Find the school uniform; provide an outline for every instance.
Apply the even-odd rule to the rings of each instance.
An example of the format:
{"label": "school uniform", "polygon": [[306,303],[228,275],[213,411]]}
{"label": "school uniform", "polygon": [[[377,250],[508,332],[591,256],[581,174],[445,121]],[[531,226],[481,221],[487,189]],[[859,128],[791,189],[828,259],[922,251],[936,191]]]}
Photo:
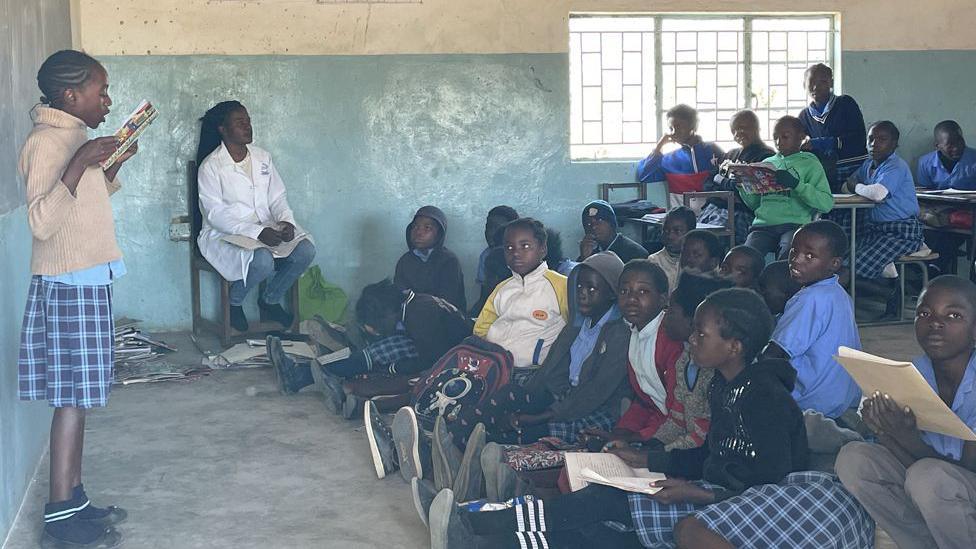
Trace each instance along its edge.
{"label": "school uniform", "polygon": [[646,259],[661,268],[664,272],[668,281],[668,291],[669,295],[676,288],[681,270],[680,263],[680,253],[676,254],[671,253],[665,247],[651,255]]}
{"label": "school uniform", "polygon": [[[760,141],[743,148],[736,148],[727,152],[719,161],[719,165],[725,161],[751,163],[760,162],[766,158],[775,155],[775,151],[764,143]],[[735,241],[736,245],[744,243],[748,235],[749,229],[755,217],[754,213],[742,202],[740,197],[735,193],[736,200],[733,223],[735,234]],[[720,198],[708,199],[698,218],[698,222],[723,226],[728,223],[728,205],[726,200]],[[736,185],[734,177],[717,174],[704,182],[704,191],[727,191],[736,192]]]}
{"label": "school uniform", "polygon": [[[880,526],[901,548],[967,548],[973,546],[973,534],[976,530],[976,473],[951,462],[937,459],[921,459],[906,468],[887,448],[879,444],[859,442],[846,445],[839,454],[836,463],[837,472],[843,483]],[[971,429],[976,429],[976,352],[971,357],[950,409]],[[921,430],[921,439],[946,460],[961,460],[964,441],[947,435]],[[938,390],[931,359],[924,355],[912,361],[934,392]]]}
{"label": "school uniform", "polygon": [[[240,163],[235,161],[223,143],[201,162],[198,172],[199,205],[203,217],[201,231],[197,241],[200,252],[224,279],[231,282],[230,305],[240,306],[250,290],[269,277],[275,275],[265,287],[263,301],[272,304],[280,303],[288,290],[297,280],[314,259],[315,250],[313,241],[296,222],[287,200],[284,184],[268,152],[254,145],[247,145],[246,157]],[[293,225],[299,242],[288,257],[276,259],[268,249],[247,250],[223,240],[224,236],[239,235],[256,239],[265,228],[274,227],[283,222]]]}
{"label": "school uniform", "polygon": [[849,409],[857,405],[861,396],[861,390],[840,364],[833,359],[839,346],[844,346],[860,350],[861,344],[850,297],[838,282],[839,278],[835,275],[804,287],[788,300],[783,314],[777,323],[770,340],[784,350],[797,373],[797,382],[792,394],[801,409],[817,411],[832,419],[838,418]]}
{"label": "school uniform", "polygon": [[[593,254],[605,251],[614,252],[625,264],[633,259],[643,259],[647,257],[648,252],[639,244],[616,231],[614,238],[605,246],[598,243],[594,249]],[[615,211],[610,204],[603,200],[594,200],[585,206],[582,213],[582,222],[585,228],[588,217],[606,221],[615,232],[619,226]],[[582,261],[587,258],[581,256],[576,261]]]}
{"label": "school uniform", "polygon": [[[408,250],[398,261],[395,269],[394,282],[400,289],[441,297],[462,311],[467,309],[463,273],[457,256],[444,245],[447,229],[446,215],[439,209],[433,206],[424,206],[418,210],[410,224],[405,229]],[[421,250],[414,248],[410,235],[411,228],[418,215],[433,219],[440,229],[438,239],[429,250]]]}
{"label": "school uniform", "polygon": [[799,226],[810,222],[816,214],[829,212],[833,207],[833,199],[827,177],[817,157],[810,153],[801,151],[788,156],[777,154],[764,160],[772,164],[776,170],[786,170],[799,180],[795,188],[782,192],[759,195],[750,193],[739,187],[739,194],[746,206],[754,212],[755,217],[745,244],[756,249],[764,255],[773,252],[783,259],[788,254],[793,234]]}
{"label": "school uniform", "polygon": [[72,157],[88,139],[85,122],[63,111],[48,107],[37,107],[33,128],[21,151],[18,168],[26,183],[27,215],[32,237],[31,271],[32,275],[22,327],[18,363],[18,395],[21,400],[46,400],[54,407],[92,408],[106,405],[113,380],[114,344],[114,327],[111,284],[126,271],[116,239],[110,196],[122,188],[120,179],[109,180],[99,165],[86,167],[73,195],[60,180]]}
{"label": "school uniform", "polygon": [[851,174],[856,171],[867,157],[866,140],[866,129],[862,113],[857,103],[851,96],[831,94],[827,101],[821,106],[812,101],[798,116],[810,138],[810,143],[814,152],[821,161],[829,180],[831,189],[839,189]]}
{"label": "school uniform", "polygon": [[536,269],[524,276],[513,273],[512,277],[498,284],[487,300],[474,326],[474,334],[503,347],[512,353],[516,369],[532,369],[538,367],[545,360],[550,347],[566,324],[568,316],[567,281],[566,277],[548,269],[547,263],[542,262]]}
{"label": "school uniform", "polygon": [[866,278],[880,278],[886,266],[902,256],[918,251],[924,243],[922,225],[918,217],[920,211],[914,187],[914,181],[908,164],[894,153],[875,167],[873,159],[865,161],[857,172],[851,176],[848,183],[853,183],[855,192],[874,201],[877,205],[868,211],[863,229],[858,232],[856,274]]}
{"label": "school uniform", "polygon": [[917,186],[931,189],[943,189],[976,190],[976,149],[966,146],[961,158],[953,167],[951,171],[946,169],[940,151],[932,151],[920,157],[917,163]]}

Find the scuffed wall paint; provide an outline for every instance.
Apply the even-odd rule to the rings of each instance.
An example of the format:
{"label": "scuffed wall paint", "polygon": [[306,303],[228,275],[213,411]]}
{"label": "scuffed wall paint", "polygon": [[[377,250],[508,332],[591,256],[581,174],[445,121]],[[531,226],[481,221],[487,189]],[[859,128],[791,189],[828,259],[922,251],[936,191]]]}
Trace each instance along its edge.
{"label": "scuffed wall paint", "polygon": [[975,18],[972,0],[759,0],[654,0],[424,0],[418,3],[367,2],[322,4],[312,0],[130,0],[126,1],[76,0],[73,16],[78,19],[76,44],[98,55],[277,54],[301,55],[334,54],[456,53],[552,53],[568,51],[567,21],[569,12],[832,12],[841,14],[844,49],[855,50],[976,49]]}

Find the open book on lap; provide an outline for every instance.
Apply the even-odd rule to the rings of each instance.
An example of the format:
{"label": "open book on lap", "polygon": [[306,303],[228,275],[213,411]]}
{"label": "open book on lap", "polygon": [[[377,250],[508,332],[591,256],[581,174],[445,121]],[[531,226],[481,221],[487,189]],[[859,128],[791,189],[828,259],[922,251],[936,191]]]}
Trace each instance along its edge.
{"label": "open book on lap", "polygon": [[241,235],[226,235],[220,238],[224,241],[247,250],[256,250],[262,248],[270,249],[274,258],[282,258],[287,257],[291,254],[301,241],[308,237],[306,232],[296,232],[295,236],[291,241],[285,242],[273,247],[267,245],[256,239]]}
{"label": "open book on lap", "polygon": [[645,469],[634,469],[614,454],[602,453],[566,452],[565,457],[565,466],[571,490],[576,491],[584,488],[591,483],[606,485],[630,492],[652,495],[661,489],[651,486],[652,482],[666,479],[664,474],[652,472]]}

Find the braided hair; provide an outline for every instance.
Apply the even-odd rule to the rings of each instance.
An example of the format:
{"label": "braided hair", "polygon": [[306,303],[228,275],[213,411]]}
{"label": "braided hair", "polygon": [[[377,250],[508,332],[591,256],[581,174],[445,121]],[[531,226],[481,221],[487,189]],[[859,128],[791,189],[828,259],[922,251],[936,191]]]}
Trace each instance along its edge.
{"label": "braided hair", "polygon": [[753,290],[740,288],[731,288],[718,291],[707,296],[700,308],[711,308],[719,317],[721,337],[725,339],[735,339],[741,342],[743,349],[743,359],[745,364],[752,363],[769,341],[774,325],[774,320],[761,296]]}
{"label": "braided hair", "polygon": [[49,56],[42,64],[37,74],[38,87],[42,93],[40,102],[55,108],[61,108],[65,91],[69,89],[75,89],[85,84],[91,77],[96,69],[104,70],[100,63],[95,59],[87,54],[74,50],[61,50]]}
{"label": "braided hair", "polygon": [[236,110],[245,108],[241,103],[235,100],[221,102],[210,108],[201,119],[201,131],[196,160],[198,167],[205,158],[220,146],[222,139],[219,131],[219,127],[225,124],[227,117]]}

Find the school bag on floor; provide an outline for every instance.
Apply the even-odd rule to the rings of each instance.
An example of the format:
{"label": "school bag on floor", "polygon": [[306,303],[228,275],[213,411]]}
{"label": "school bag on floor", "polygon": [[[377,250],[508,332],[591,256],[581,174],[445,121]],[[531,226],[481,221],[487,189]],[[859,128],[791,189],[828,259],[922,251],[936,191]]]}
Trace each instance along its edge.
{"label": "school bag on floor", "polygon": [[510,381],[514,363],[513,355],[502,347],[475,336],[469,336],[445,353],[432,368],[427,375],[418,382],[414,389],[414,408],[418,421],[423,429],[432,432],[435,419],[440,414],[447,422],[454,421],[463,410],[478,407]]}

